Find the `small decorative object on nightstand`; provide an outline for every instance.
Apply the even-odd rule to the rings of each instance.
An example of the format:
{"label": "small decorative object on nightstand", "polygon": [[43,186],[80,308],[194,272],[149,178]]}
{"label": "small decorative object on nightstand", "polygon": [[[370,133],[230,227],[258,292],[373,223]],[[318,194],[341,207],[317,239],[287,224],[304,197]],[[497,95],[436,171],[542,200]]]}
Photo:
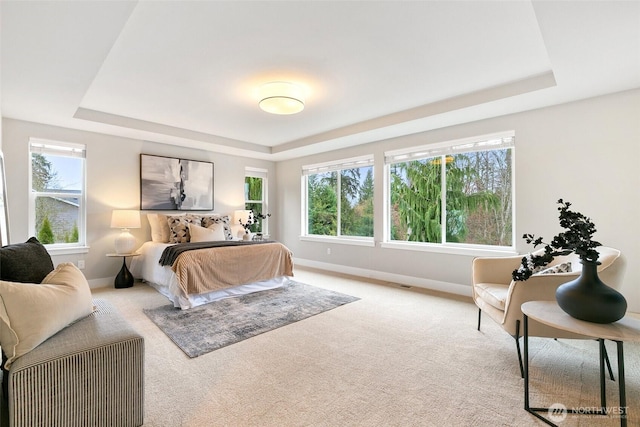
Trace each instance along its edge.
{"label": "small decorative object on nightstand", "polygon": [[139,256],[141,254],[135,253],[128,253],[124,254],[114,253],[110,253],[106,255],[109,257],[123,257],[123,263],[122,267],[120,271],[116,277],[114,283],[116,289],[133,287],[134,279],[132,275],[127,267],[126,262],[126,258],[129,257]]}

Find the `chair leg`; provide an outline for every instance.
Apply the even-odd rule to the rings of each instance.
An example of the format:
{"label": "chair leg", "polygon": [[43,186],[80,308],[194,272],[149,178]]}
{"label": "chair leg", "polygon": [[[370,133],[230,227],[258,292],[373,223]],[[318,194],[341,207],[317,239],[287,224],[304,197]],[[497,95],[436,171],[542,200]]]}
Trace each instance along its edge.
{"label": "chair leg", "polygon": [[516,320],[516,333],[514,336],[516,344],[518,358],[521,377],[524,378],[524,372],[523,363],[520,346],[519,341],[519,336],[520,320]]}
{"label": "chair leg", "polygon": [[480,331],[481,319],[481,310],[479,307],[478,312],[478,317],[477,330]]}

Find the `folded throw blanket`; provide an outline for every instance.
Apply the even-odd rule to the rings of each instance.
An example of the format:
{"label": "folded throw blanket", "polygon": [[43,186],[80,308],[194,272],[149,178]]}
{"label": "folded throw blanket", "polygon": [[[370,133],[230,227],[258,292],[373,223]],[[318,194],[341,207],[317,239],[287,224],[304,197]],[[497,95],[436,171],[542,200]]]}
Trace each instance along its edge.
{"label": "folded throw blanket", "polygon": [[180,254],[187,251],[210,248],[216,248],[236,246],[241,246],[267,243],[271,243],[275,242],[271,240],[253,241],[242,241],[228,240],[226,241],[219,241],[197,242],[181,243],[165,248],[160,258],[159,263],[161,266],[172,265]]}

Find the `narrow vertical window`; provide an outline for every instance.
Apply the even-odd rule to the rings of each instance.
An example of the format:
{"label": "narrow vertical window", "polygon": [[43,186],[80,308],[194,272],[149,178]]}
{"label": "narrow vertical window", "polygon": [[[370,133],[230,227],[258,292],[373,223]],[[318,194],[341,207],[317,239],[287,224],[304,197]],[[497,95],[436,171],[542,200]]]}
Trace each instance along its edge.
{"label": "narrow vertical window", "polygon": [[264,234],[268,234],[268,227],[267,192],[267,171],[262,169],[247,168],[245,171],[244,196],[245,200],[245,209],[254,211],[255,222],[250,228],[252,232],[260,232]]}
{"label": "narrow vertical window", "polygon": [[31,139],[30,144],[30,152],[31,156],[30,169],[31,188],[29,202],[29,222],[31,233],[37,237],[40,242],[53,248],[62,247],[84,246],[86,242],[85,183],[85,145]]}

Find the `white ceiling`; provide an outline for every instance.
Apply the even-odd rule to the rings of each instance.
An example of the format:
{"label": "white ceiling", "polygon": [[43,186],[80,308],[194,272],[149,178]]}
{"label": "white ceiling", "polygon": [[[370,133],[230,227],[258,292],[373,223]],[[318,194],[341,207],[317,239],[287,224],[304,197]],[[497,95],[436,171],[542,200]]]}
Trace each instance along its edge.
{"label": "white ceiling", "polygon": [[[1,1],[1,112],[5,117],[272,160],[280,160],[495,116],[640,87],[640,1],[296,1],[137,1]],[[286,116],[269,115],[258,108],[256,88],[274,79],[300,83],[306,90],[306,107],[301,114]]]}

